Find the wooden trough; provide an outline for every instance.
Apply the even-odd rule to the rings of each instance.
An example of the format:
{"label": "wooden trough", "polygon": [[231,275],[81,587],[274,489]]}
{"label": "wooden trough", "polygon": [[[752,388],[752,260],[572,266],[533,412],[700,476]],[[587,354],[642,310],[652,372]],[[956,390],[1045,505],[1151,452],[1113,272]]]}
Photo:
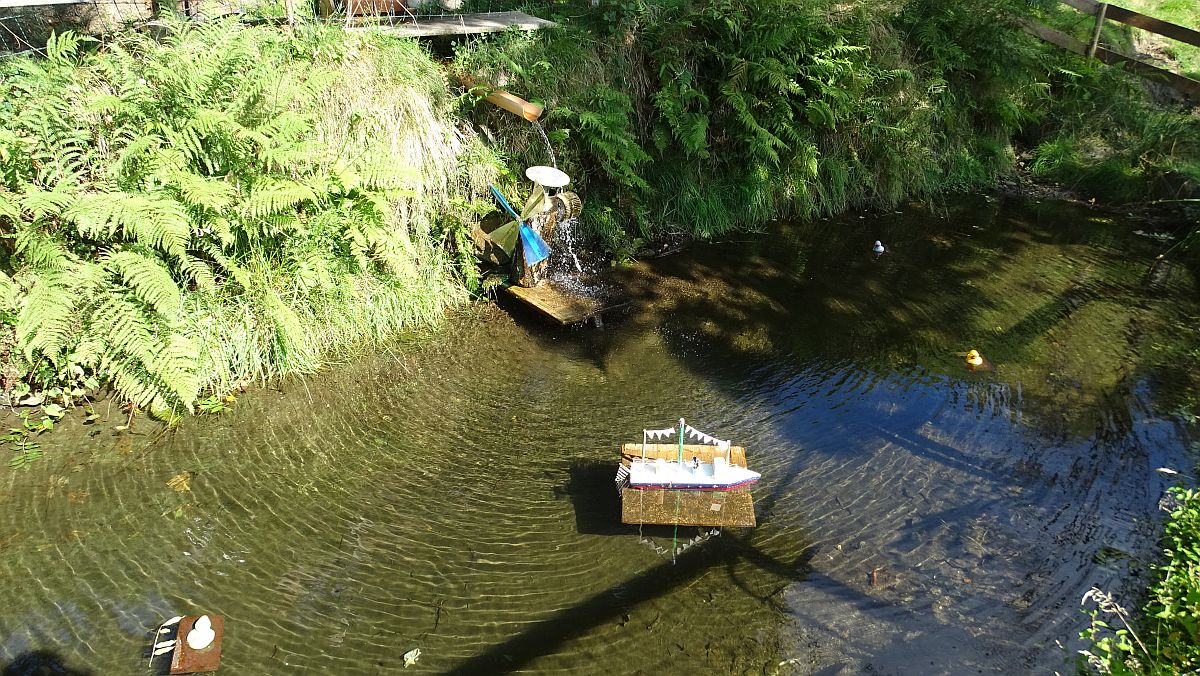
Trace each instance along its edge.
{"label": "wooden trough", "polygon": [[[726,491],[646,490],[622,488],[622,522],[628,524],[703,526],[708,527],[754,527],[756,523],[751,487],[747,486]],[[678,460],[679,444],[645,444],[645,457],[651,459]],[[701,462],[711,462],[717,447],[711,445],[684,445],[684,458],[698,457]],[[621,464],[628,467],[635,458],[642,458],[642,443],[623,444],[621,451]],[[732,446],[729,450],[728,460],[731,465],[747,467],[744,447]]]}

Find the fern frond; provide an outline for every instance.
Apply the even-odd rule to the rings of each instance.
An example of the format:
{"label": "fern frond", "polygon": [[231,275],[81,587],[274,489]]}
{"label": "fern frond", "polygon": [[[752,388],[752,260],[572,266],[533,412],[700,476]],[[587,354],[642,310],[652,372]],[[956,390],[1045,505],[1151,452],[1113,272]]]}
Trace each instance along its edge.
{"label": "fern frond", "polygon": [[72,276],[69,272],[57,272],[44,275],[36,281],[24,299],[24,304],[17,319],[16,332],[17,345],[28,361],[33,362],[38,354],[56,358],[71,339],[76,328],[75,313],[86,297],[74,288]]}
{"label": "fern frond", "polygon": [[207,263],[188,254],[178,262],[179,268],[186,278],[194,284],[197,290],[210,293],[216,290],[216,279],[212,269]]}
{"label": "fern frond", "polygon": [[243,214],[249,218],[262,219],[281,214],[286,210],[293,209],[299,205],[308,202],[317,202],[319,198],[312,187],[295,181],[282,179],[262,181],[252,189],[242,208]]}
{"label": "fern frond", "polygon": [[162,316],[168,318],[176,318],[182,307],[182,292],[176,284],[169,271],[156,257],[143,254],[131,249],[127,249],[107,254],[102,260],[104,267],[121,278],[124,284],[130,288],[137,298],[149,305]]}
{"label": "fern frond", "polygon": [[236,196],[236,190],[223,180],[199,175],[185,170],[176,170],[160,175],[160,179],[166,187],[174,189],[188,206],[205,211],[216,213],[224,212],[233,203]]}
{"label": "fern frond", "polygon": [[188,411],[192,407],[199,390],[198,366],[199,362],[199,349],[196,343],[188,337],[180,334],[172,334],[165,340],[160,343],[153,359],[146,366],[159,388],[168,392],[171,396],[162,398],[178,400]]}
{"label": "fern frond", "polygon": [[199,249],[215,261],[222,271],[226,273],[245,291],[253,288],[253,281],[249,271],[240,265],[224,253],[219,245],[209,242],[200,244]]}
{"label": "fern frond", "polygon": [[20,197],[21,207],[31,215],[33,220],[59,216],[76,197],[74,193],[64,188],[57,187],[51,190],[30,189]]}
{"label": "fern frond", "polygon": [[18,297],[21,291],[20,287],[13,278],[6,273],[0,271],[0,308],[7,310],[15,308]]}
{"label": "fern frond", "polygon": [[62,270],[72,263],[72,258],[63,243],[50,234],[35,226],[27,224],[23,224],[16,228],[15,251],[23,262],[35,271],[44,272],[54,272]]}
{"label": "fern frond", "polygon": [[184,208],[179,202],[165,194],[150,194],[118,192],[80,194],[63,214],[63,219],[74,222],[80,234],[91,239],[103,241],[112,238],[131,240],[156,249],[176,258],[185,255],[191,236],[190,220]]}

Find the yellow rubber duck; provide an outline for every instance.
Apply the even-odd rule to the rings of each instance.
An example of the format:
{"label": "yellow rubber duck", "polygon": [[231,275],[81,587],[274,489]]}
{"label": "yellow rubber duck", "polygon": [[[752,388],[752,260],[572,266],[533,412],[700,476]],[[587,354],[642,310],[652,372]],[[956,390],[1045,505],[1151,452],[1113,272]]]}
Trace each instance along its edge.
{"label": "yellow rubber duck", "polygon": [[968,369],[973,371],[978,370],[990,370],[991,366],[978,350],[973,349],[965,354],[965,362]]}

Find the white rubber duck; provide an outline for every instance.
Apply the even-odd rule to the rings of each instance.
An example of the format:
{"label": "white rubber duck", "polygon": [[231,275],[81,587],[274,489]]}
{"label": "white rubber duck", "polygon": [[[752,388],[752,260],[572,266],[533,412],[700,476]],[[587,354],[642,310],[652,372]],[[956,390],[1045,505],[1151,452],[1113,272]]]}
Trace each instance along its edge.
{"label": "white rubber duck", "polygon": [[211,626],[211,620],[206,614],[197,620],[192,630],[188,632],[186,639],[187,645],[193,650],[202,650],[208,647],[215,639],[215,633]]}
{"label": "white rubber duck", "polygon": [[880,240],[876,240],[873,245],[872,250],[875,254],[879,255],[884,253],[886,249]]}

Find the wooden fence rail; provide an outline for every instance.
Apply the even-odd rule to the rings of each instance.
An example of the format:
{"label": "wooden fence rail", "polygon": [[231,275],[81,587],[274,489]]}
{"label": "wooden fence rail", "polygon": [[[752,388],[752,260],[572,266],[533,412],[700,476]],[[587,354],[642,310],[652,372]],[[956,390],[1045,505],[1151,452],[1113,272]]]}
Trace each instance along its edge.
{"label": "wooden fence rail", "polygon": [[1130,70],[1146,78],[1158,81],[1174,89],[1194,101],[1200,101],[1200,81],[1196,80],[1137,59],[1099,46],[1099,39],[1103,22],[1110,19],[1195,46],[1200,46],[1200,31],[1157,19],[1115,5],[1088,0],[1058,0],[1062,3],[1096,17],[1096,21],[1090,44],[1086,44],[1069,35],[1030,20],[1021,20],[1021,26],[1025,31],[1045,41],[1089,58],[1094,57],[1107,64],[1127,64]]}
{"label": "wooden fence rail", "polygon": [[1067,5],[1093,16],[1099,16],[1106,7],[1105,18],[1109,19],[1152,32],[1195,46],[1200,46],[1200,31],[1157,19],[1119,6],[1106,3],[1101,3],[1094,0],[1058,0],[1063,4]]}

